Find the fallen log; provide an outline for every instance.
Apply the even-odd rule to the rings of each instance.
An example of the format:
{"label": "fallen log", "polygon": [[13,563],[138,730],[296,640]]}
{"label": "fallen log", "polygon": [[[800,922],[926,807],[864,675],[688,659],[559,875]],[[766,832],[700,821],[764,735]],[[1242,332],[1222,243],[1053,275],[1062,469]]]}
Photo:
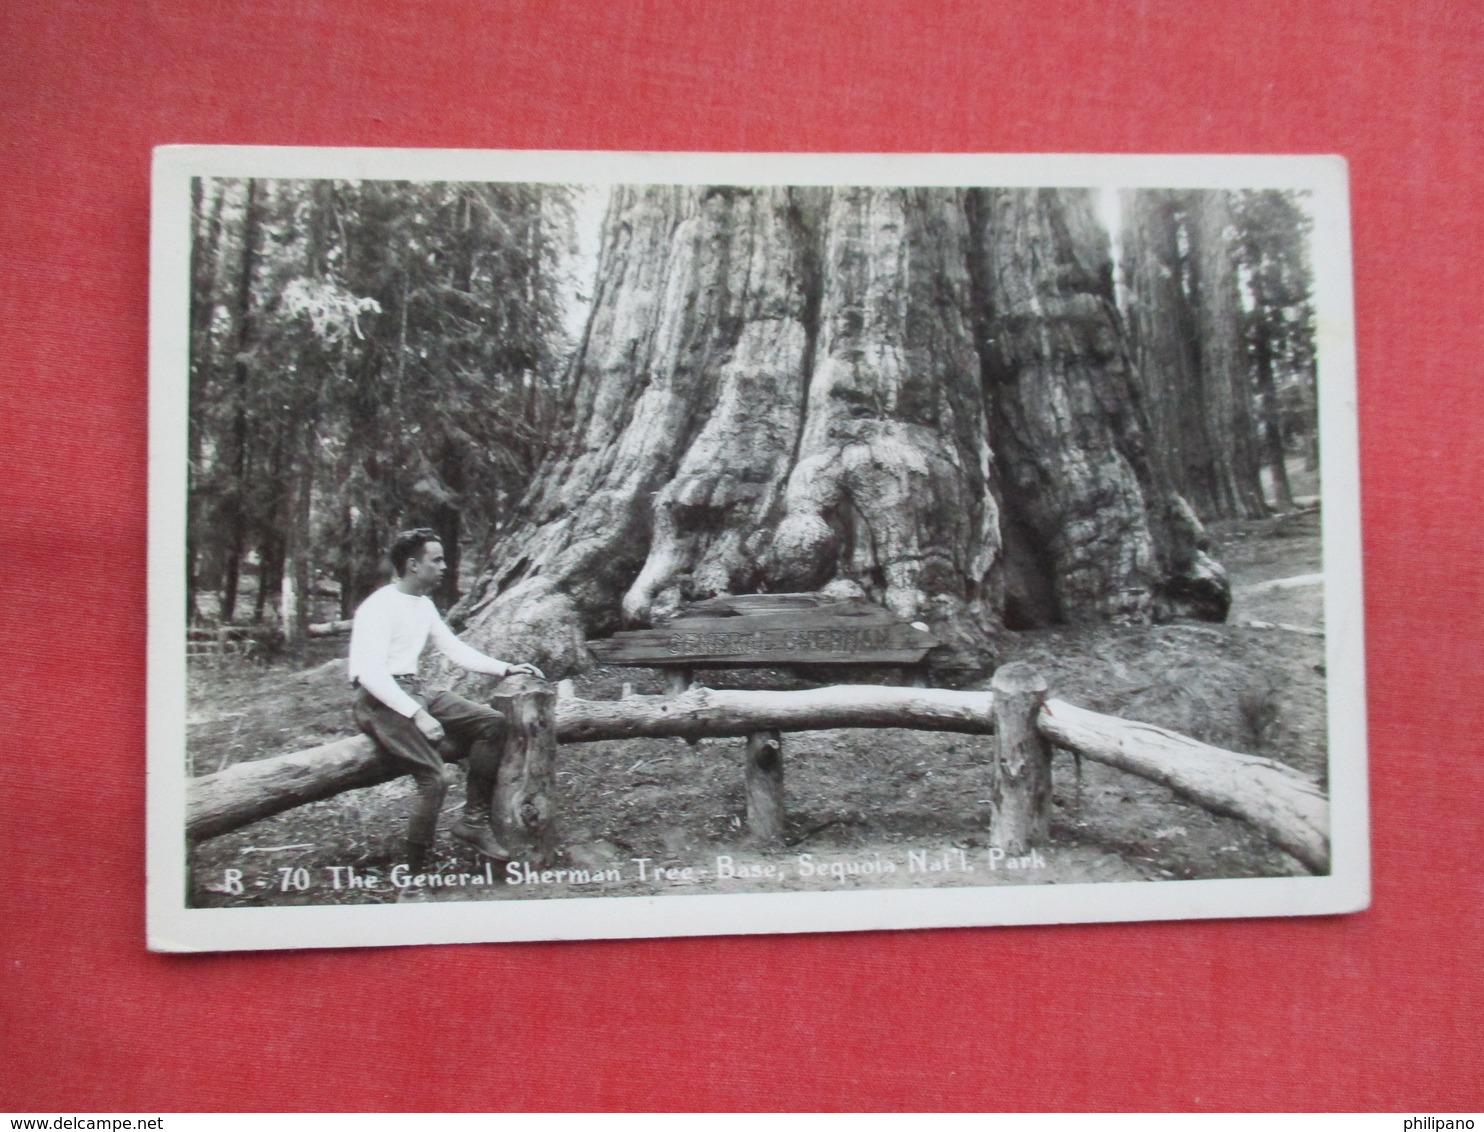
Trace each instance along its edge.
{"label": "fallen log", "polygon": [[187,837],[193,841],[205,840],[299,806],[328,798],[345,791],[375,785],[406,773],[380,753],[369,738],[357,736],[289,754],[236,764],[216,773],[191,778],[187,784]]}
{"label": "fallen log", "polygon": [[1288,766],[1266,758],[1222,750],[1156,726],[1104,715],[1051,699],[1040,710],[1039,729],[1050,742],[1098,762],[1159,783],[1208,810],[1245,820],[1317,874],[1329,873],[1329,800],[1319,787]]}

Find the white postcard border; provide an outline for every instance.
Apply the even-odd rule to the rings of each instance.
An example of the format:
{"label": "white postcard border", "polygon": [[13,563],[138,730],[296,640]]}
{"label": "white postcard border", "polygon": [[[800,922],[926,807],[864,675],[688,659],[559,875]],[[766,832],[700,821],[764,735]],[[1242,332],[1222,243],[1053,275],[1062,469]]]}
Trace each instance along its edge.
{"label": "white postcard border", "polygon": [[[623,938],[1331,914],[1362,910],[1370,900],[1362,579],[1353,306],[1347,172],[1343,158],[1329,156],[626,153],[196,146],[166,146],[155,149],[151,221],[147,796],[148,944],[153,951],[203,951],[592,938]],[[186,908],[187,878],[185,744],[186,697],[184,548],[185,544],[190,267],[190,181],[195,176],[616,183],[838,184],[1300,189],[1314,192],[1314,281],[1318,346],[1332,872],[1326,876],[1122,883],[619,897],[356,906],[207,909]]]}

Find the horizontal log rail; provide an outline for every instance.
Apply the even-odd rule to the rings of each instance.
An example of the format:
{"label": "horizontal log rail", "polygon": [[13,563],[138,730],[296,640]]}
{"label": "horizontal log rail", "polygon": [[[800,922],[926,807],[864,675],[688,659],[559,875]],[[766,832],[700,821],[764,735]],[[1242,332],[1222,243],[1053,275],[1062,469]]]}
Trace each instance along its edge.
{"label": "horizontal log rail", "polygon": [[[851,685],[796,691],[724,691],[695,686],[676,696],[632,696],[612,701],[586,700],[564,695],[557,698],[555,726],[558,743],[630,738],[665,738],[739,737],[763,730],[792,731],[871,727],[901,727],[986,734],[993,732],[992,693]],[[378,753],[369,739],[357,736],[299,752],[239,764],[188,781],[187,831],[192,841],[211,838],[282,811],[397,777],[402,769]]]}
{"label": "horizontal log rail", "polygon": [[793,731],[893,727],[981,734],[993,733],[993,696],[991,692],[865,685],[841,685],[802,690],[774,691],[718,690],[695,685],[675,696],[632,696],[617,700],[562,699],[557,703],[556,724],[559,743],[643,737],[662,738],[742,737],[761,730]]}
{"label": "horizontal log rail", "polygon": [[1104,715],[1058,700],[1049,700],[1041,709],[1038,721],[1040,732],[1052,744],[1117,769],[1156,782],[1208,810],[1245,820],[1315,873],[1329,872],[1329,799],[1319,787],[1293,769],[1271,759],[1224,750],[1156,726]]}
{"label": "horizontal log rail", "polygon": [[1325,631],[1321,629],[1279,622],[1277,623],[1260,620],[1248,620],[1241,623],[1244,627],[1269,630],[1275,630],[1319,638],[1325,637]]}
{"label": "horizontal log rail", "polygon": [[1253,596],[1280,590],[1317,586],[1324,584],[1325,577],[1324,573],[1313,573],[1276,579],[1238,587],[1234,590],[1235,594]]}
{"label": "horizontal log rail", "polygon": [[[989,735],[995,733],[993,692],[848,685],[795,691],[739,691],[692,687],[676,696],[630,696],[610,702],[558,696],[553,719],[557,743],[633,738],[740,737],[769,732],[894,727]],[[1293,769],[1269,759],[1223,750],[1158,727],[1097,713],[1057,700],[1048,700],[1037,709],[1036,726],[1044,741],[1106,765],[1162,784],[1204,808],[1244,820],[1316,873],[1329,868],[1328,800],[1320,789]],[[403,770],[359,735],[310,749],[236,765],[187,781],[187,836],[193,841],[206,840],[295,807],[398,777]]]}

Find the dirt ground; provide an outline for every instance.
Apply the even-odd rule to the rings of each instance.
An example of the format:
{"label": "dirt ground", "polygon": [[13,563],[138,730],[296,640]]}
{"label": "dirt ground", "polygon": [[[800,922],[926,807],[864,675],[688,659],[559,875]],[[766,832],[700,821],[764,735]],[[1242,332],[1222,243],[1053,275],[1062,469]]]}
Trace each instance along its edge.
{"label": "dirt ground", "polygon": [[[450,790],[433,870],[453,883],[432,891],[437,899],[522,899],[606,895],[1187,879],[1303,875],[1303,867],[1242,822],[1210,814],[1152,783],[1059,752],[1055,756],[1052,843],[1029,860],[994,860],[986,847],[988,738],[903,729],[795,733],[784,737],[788,814],[785,846],[754,846],[744,825],[742,740],[626,740],[567,745],[559,749],[556,799],[562,855],[547,883],[513,863],[522,884],[451,842],[446,829],[463,803],[461,787]],[[1280,759],[1323,784],[1327,779],[1323,637],[1286,629],[1249,627],[1248,621],[1322,630],[1322,586],[1312,583],[1262,589],[1262,583],[1320,572],[1319,513],[1312,509],[1271,520],[1221,524],[1211,531],[1236,592],[1229,623],[1066,627],[1005,635],[1001,661],[1030,660],[1046,673],[1053,695],[1092,709],[1165,726],[1215,745]],[[385,902],[397,897],[392,881],[412,783],[405,778],[290,811],[191,849],[189,901],[203,907]],[[353,735],[340,641],[319,642],[308,669],[235,660],[192,667],[187,744],[193,774]],[[575,680],[579,696],[617,698],[625,681],[641,692],[661,692],[657,671],[599,668]],[[737,686],[736,674],[702,672],[705,683]],[[375,888],[349,886],[352,873]]]}

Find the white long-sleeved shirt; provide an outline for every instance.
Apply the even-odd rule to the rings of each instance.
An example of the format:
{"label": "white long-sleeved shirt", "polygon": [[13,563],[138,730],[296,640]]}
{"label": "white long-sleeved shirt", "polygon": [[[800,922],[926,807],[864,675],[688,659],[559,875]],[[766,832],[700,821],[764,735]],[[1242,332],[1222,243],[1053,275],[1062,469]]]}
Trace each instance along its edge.
{"label": "white long-sleeved shirt", "polygon": [[503,675],[508,665],[483,654],[457,638],[440,617],[430,597],[403,593],[392,583],[371,594],[355,611],[350,639],[348,675],[388,707],[410,718],[420,709],[416,701],[395,682],[395,675],[416,675],[420,657],[430,639],[445,656],[466,669],[494,675]]}

